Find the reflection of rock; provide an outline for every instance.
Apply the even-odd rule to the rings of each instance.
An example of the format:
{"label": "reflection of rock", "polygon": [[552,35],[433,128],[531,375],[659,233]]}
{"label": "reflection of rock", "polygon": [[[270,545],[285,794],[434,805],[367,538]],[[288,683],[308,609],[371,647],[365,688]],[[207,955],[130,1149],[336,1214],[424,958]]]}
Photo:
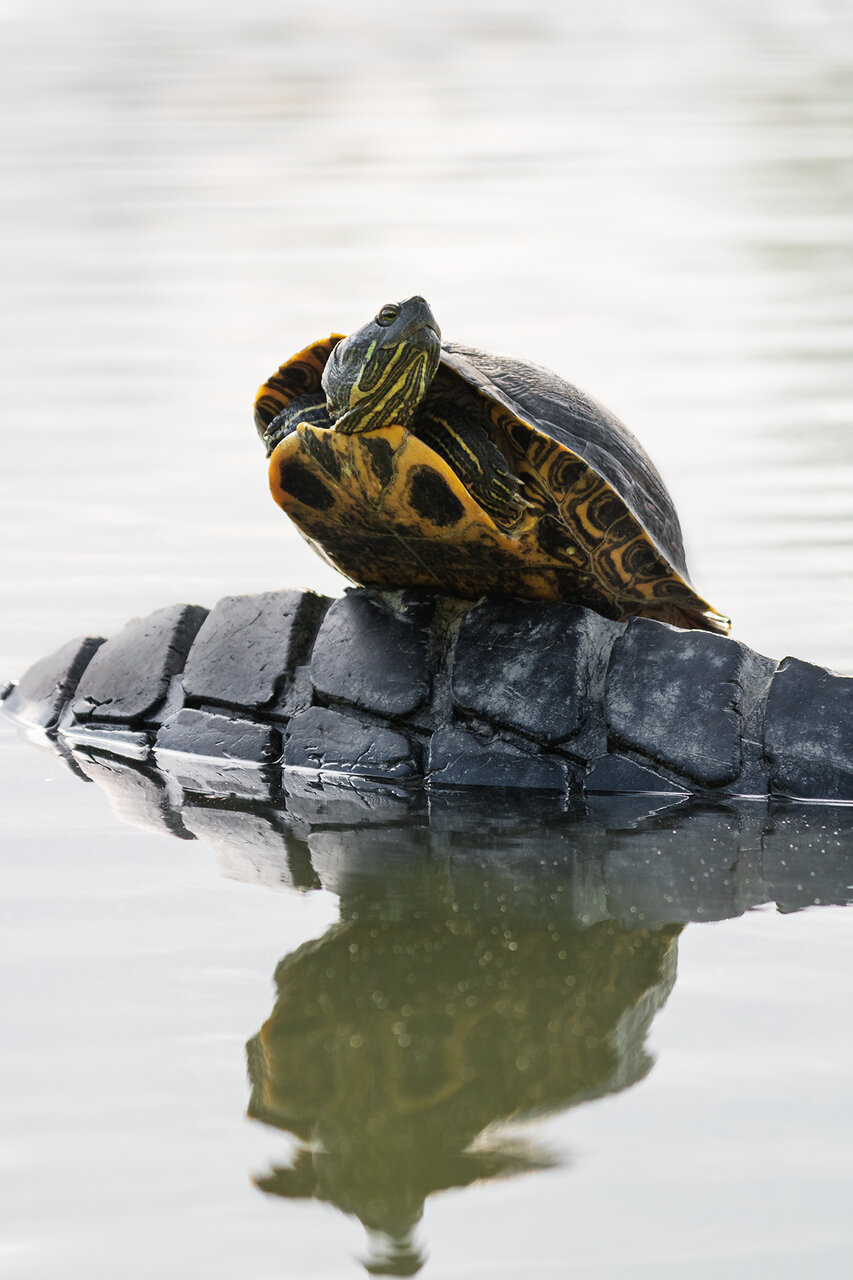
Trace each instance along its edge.
{"label": "reflection of rock", "polygon": [[162,776],[146,766],[106,755],[77,751],[73,756],[74,763],[86,777],[95,782],[106,792],[116,816],[126,823],[138,829],[173,835],[183,839],[193,839],[183,822],[180,807],[180,793],[164,786]]}
{"label": "reflection of rock", "polygon": [[208,759],[209,789],[205,796],[180,786],[185,775],[88,749],[71,751],[58,739],[60,754],[73,771],[98,783],[122,820],[147,830],[205,840],[216,849],[224,874],[268,887],[330,890],[341,900],[341,923],[280,963],[274,1012],[249,1046],[252,1115],[295,1135],[299,1144],[294,1162],[257,1180],[266,1192],[323,1199],[359,1217],[369,1231],[373,1274],[411,1275],[423,1262],[413,1234],[427,1196],[440,1188],[547,1167],[554,1157],[508,1130],[512,1123],[628,1087],[648,1070],[645,1035],[675,976],[675,938],[685,921],[728,919],[771,899],[783,910],[850,901],[853,807],[740,801],[709,805],[678,794],[590,796],[566,811],[562,797],[511,791],[438,793],[350,778],[331,783],[303,773],[288,777],[286,802],[270,804],[253,784],[237,799],[240,770]]}
{"label": "reflection of rock", "polygon": [[184,824],[192,834],[212,845],[218,853],[221,871],[231,878],[250,881],[269,887],[284,887],[296,889],[319,888],[321,883],[312,868],[305,842],[297,837],[275,811],[238,811],[220,806],[186,805],[183,811]]}
{"label": "reflection of rock", "polygon": [[632,930],[608,920],[580,928],[559,901],[530,911],[514,902],[508,882],[489,888],[476,868],[451,875],[436,867],[420,876],[412,909],[384,913],[385,898],[370,893],[370,877],[359,878],[342,904],[344,921],[282,961],[276,973],[277,998],[273,1013],[248,1048],[252,1116],[295,1134],[301,1144],[293,1164],[258,1180],[262,1189],[286,1197],[316,1196],[357,1217],[389,1247],[388,1273],[408,1274],[418,1265],[411,1235],[427,1196],[438,1190],[548,1166],[554,1157],[505,1132],[505,1124],[570,1106],[626,1087],[643,1077],[651,1064],[643,1046],[649,1023],[674,981],[676,927]]}
{"label": "reflection of rock", "polygon": [[[184,794],[178,774],[88,748],[71,752],[61,738],[53,746],[75,774],[92,779],[106,790],[118,816],[136,826],[185,838],[195,835],[213,845],[228,876],[273,887],[324,888],[345,896],[366,876],[389,911],[395,898],[408,905],[434,863],[455,869],[475,866],[493,882],[498,875],[511,885],[515,899],[544,901],[548,893],[558,894],[580,923],[608,918],[640,926],[729,918],[762,903],[775,900],[783,910],[850,901],[853,806],[803,805],[785,801],[708,804],[680,796],[590,796],[566,812],[559,797],[519,792],[435,793],[353,779],[331,782],[300,774],[289,779],[287,799],[275,805],[257,798],[253,785],[245,796],[234,795],[235,770],[207,761],[208,794]],[[41,734],[40,745],[50,746],[51,738]]]}

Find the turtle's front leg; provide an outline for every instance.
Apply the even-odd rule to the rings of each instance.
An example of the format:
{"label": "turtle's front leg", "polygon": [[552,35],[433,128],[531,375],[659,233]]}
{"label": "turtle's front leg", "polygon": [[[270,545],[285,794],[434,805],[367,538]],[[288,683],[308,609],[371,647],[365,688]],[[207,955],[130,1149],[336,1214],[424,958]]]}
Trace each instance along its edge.
{"label": "turtle's front leg", "polygon": [[330,429],[334,426],[327,410],[325,394],[317,393],[297,397],[290,402],[285,409],[269,422],[259,433],[265,444],[268,458],[283,439],[303,423],[318,427]]}
{"label": "turtle's front leg", "polygon": [[432,397],[417,413],[410,428],[415,435],[437,453],[453,470],[461,482],[482,508],[503,526],[515,525],[528,506],[521,494],[519,481],[510,471],[504,456],[490,438],[485,427],[465,408],[444,397]]}

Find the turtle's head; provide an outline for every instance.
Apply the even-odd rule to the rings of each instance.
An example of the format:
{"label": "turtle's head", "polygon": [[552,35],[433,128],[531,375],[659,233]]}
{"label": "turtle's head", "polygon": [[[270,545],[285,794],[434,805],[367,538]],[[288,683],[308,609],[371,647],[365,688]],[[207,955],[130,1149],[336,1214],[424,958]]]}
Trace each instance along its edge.
{"label": "turtle's head", "polygon": [[414,296],[400,303],[386,304],[369,323],[337,344],[326,365],[321,379],[329,414],[338,430],[348,434],[394,425],[406,426],[425,394],[438,366],[440,353],[440,330],[424,298]]}

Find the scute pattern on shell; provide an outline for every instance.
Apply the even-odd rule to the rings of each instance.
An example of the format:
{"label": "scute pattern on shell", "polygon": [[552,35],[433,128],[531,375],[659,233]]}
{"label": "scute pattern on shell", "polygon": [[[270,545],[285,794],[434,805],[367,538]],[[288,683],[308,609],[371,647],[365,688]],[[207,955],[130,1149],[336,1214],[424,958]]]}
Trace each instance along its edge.
{"label": "scute pattern on shell", "polygon": [[[382,428],[353,435],[323,431],[305,423],[280,442],[270,460],[270,485],[274,497],[318,552],[354,581],[379,588],[424,587],[472,599],[486,593],[580,602],[613,619],[640,614],[683,626],[726,633],[729,622],[695,593],[688,580],[679,520],[660,476],[637,440],[612,413],[546,368],[453,343],[442,346],[440,373],[443,388],[455,377],[465,394],[483,400],[495,438],[533,507],[511,528],[500,527],[476,503],[447,463],[403,427]],[[340,334],[310,345],[284,364],[259,390],[254,413],[261,429],[298,397],[318,392],[324,366]],[[302,467],[312,467],[322,501],[311,500],[312,486],[290,484],[287,476],[302,476]]]}
{"label": "scute pattern on shell", "polygon": [[255,401],[254,409],[255,423],[261,429],[266,426],[292,401],[300,396],[319,391],[323,370],[335,343],[345,335],[333,334],[327,339],[319,340],[295,355],[281,366],[259,389]]}

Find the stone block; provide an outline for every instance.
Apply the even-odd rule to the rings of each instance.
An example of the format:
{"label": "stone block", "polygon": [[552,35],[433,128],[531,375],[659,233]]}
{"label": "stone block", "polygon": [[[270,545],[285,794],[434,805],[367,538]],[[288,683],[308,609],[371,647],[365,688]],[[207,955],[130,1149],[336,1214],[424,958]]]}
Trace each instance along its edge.
{"label": "stone block", "polygon": [[157,734],[154,751],[159,756],[164,753],[179,753],[220,761],[234,761],[260,766],[270,765],[281,756],[280,732],[275,726],[188,708],[184,708],[163,725]]}
{"label": "stone block", "polygon": [[313,707],[294,716],[289,723],[284,748],[285,770],[294,768],[325,773],[341,773],[382,780],[416,779],[421,775],[419,744],[396,730],[332,709]]}
{"label": "stone block", "polygon": [[271,767],[281,755],[280,731],[272,725],[254,723],[234,717],[184,708],[166,722],[157,733],[154,755],[161,770],[185,791],[211,797],[271,801],[277,793],[277,771]]}
{"label": "stone block", "polygon": [[430,695],[429,638],[435,599],[407,594],[399,609],[392,609],[377,593],[356,589],[333,603],[326,614],[320,627],[311,662],[311,681],[321,695],[387,717],[402,717],[415,711]]}
{"label": "stone block", "polygon": [[67,707],[57,726],[58,733],[73,748],[82,747],[137,761],[143,761],[149,758],[153,732],[143,728],[129,728],[120,723],[78,721],[74,719],[71,708]]}
{"label": "stone block", "polygon": [[683,631],[649,619],[632,618],[613,648],[606,679],[604,715],[610,735],[623,744],[705,786],[730,784],[738,777],[741,761],[741,717],[737,714],[744,647],[726,638],[701,631]]}
{"label": "stone block", "polygon": [[689,794],[685,789],[657,772],[617,753],[613,753],[595,760],[583,781],[585,791],[594,793],[631,794],[668,794],[685,795]]}
{"label": "stone block", "polygon": [[772,792],[800,798],[853,801],[853,678],[839,676],[826,669],[789,656],[783,660],[771,682],[765,721],[765,751],[770,763],[770,787]]}
{"label": "stone block", "polygon": [[586,690],[587,611],[568,604],[491,599],[476,606],[463,618],[455,650],[452,674],[452,694],[457,705],[488,720],[513,728],[544,742],[553,743],[569,738],[580,729],[582,698]]}
{"label": "stone block", "polygon": [[209,703],[256,712],[285,699],[296,665],[306,659],[315,636],[320,617],[329,601],[310,592],[283,590],[223,597],[213,608],[204,621],[189,652],[183,674],[183,688],[187,700],[194,704]]}
{"label": "stone block", "polygon": [[55,726],[66,703],[73,697],[82,676],[97,650],[105,641],[100,637],[78,637],[63,645],[53,653],[37,662],[26,671],[19,682],[10,691],[4,703],[4,709],[25,723],[47,729]]}
{"label": "stone block", "polygon": [[560,759],[526,752],[515,745],[499,738],[486,741],[460,726],[448,725],[437,730],[432,736],[429,749],[428,774],[430,785],[448,788],[459,787],[519,788],[529,790],[567,792],[570,778],[568,765]]}
{"label": "stone block", "polygon": [[193,641],[207,614],[207,610],[199,606],[177,604],[158,610],[145,617],[132,620],[123,630],[100,646],[80,679],[73,707],[75,718],[84,721],[118,722],[132,726],[156,722],[156,715],[168,692],[172,677],[180,672]]}

